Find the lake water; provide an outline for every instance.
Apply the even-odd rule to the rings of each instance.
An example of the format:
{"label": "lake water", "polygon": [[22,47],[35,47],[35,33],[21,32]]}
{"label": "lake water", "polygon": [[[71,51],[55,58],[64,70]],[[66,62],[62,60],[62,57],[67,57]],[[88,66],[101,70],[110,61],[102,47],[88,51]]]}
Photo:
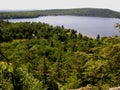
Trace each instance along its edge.
{"label": "lake water", "polygon": [[78,31],[77,32],[81,33],[81,34],[93,37],[95,37],[99,34],[101,36],[112,36],[119,35],[118,29],[117,29],[113,26],[117,23],[120,23],[120,19],[110,18],[93,17],[79,16],[70,16],[66,15],[68,16],[46,16],[35,18],[19,19],[8,19],[8,21],[13,22],[42,22],[47,23],[54,26],[60,25],[61,27],[62,25],[66,28],[74,29]]}

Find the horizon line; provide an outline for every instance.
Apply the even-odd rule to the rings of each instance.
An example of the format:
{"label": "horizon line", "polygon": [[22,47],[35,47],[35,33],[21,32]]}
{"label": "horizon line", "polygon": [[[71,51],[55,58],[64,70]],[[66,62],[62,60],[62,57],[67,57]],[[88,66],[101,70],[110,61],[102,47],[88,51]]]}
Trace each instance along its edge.
{"label": "horizon line", "polygon": [[87,8],[96,9],[106,9],[114,11],[116,11],[120,12],[120,10],[111,9],[107,8],[100,8],[88,7],[84,7],[82,8],[55,8],[43,9],[0,9],[0,12],[4,12],[15,11],[31,11],[44,10],[59,10],[72,9],[83,9]]}

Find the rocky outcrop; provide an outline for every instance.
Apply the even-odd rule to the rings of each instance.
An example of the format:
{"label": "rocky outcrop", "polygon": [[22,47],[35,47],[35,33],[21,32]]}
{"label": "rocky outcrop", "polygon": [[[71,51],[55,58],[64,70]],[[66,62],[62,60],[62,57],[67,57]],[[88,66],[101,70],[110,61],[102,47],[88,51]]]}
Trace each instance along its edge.
{"label": "rocky outcrop", "polygon": [[92,90],[92,88],[90,87],[84,87],[84,88],[72,89],[68,89],[71,90]]}
{"label": "rocky outcrop", "polygon": [[108,89],[111,90],[120,90],[120,86],[119,87],[115,87]]}

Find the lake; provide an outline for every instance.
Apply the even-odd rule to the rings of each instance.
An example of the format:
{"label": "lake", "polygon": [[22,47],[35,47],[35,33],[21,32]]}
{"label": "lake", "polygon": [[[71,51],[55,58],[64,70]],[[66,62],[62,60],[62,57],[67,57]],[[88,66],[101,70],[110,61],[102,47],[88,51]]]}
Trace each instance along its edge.
{"label": "lake", "polygon": [[92,37],[96,37],[99,33],[100,36],[112,36],[119,35],[118,29],[117,29],[113,26],[117,23],[120,23],[120,19],[113,18],[109,18],[95,17],[78,16],[72,16],[66,15],[64,16],[44,16],[36,18],[32,18],[18,19],[8,19],[8,21],[13,22],[42,22],[47,23],[54,26],[59,26],[57,25],[62,26],[62,24],[65,28],[78,30],[76,31],[82,34],[85,35]]}

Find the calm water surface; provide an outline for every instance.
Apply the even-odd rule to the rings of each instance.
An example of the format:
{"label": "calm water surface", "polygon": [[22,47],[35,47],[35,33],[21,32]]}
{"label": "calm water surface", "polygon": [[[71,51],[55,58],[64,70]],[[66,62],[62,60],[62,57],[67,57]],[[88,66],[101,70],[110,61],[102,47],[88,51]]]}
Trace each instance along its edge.
{"label": "calm water surface", "polygon": [[113,26],[117,23],[120,23],[120,19],[110,18],[93,17],[80,16],[45,16],[36,18],[22,19],[8,19],[8,21],[13,22],[42,22],[50,24],[54,26],[60,25],[61,27],[62,25],[66,28],[74,29],[83,34],[84,35],[95,37],[99,34],[101,36],[110,36],[119,35],[119,34],[118,30]]}

